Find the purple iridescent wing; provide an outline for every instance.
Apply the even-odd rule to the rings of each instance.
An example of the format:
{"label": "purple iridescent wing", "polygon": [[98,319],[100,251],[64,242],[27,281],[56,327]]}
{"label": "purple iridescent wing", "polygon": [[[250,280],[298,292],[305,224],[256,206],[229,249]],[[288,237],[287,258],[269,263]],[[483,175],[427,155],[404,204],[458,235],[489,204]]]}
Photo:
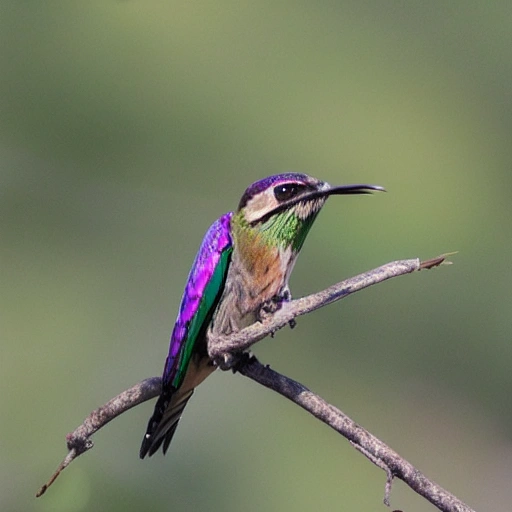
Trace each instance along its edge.
{"label": "purple iridescent wing", "polygon": [[226,276],[232,249],[232,242],[230,234],[230,221],[233,214],[229,212],[214,222],[205,235],[188,277],[182,299],[178,316],[171,336],[169,352],[166,362],[163,377],[163,386],[178,389],[182,383],[199,335],[204,331],[206,322],[210,319],[214,309],[220,297]]}

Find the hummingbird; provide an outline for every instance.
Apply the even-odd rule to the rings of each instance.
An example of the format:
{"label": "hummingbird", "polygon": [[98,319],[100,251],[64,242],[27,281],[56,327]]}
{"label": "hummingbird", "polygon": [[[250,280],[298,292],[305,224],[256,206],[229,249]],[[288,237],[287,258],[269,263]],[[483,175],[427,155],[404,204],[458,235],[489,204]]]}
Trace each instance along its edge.
{"label": "hummingbird", "polygon": [[384,190],[381,186],[363,184],[334,186],[302,173],[285,173],[267,177],[255,182],[246,189],[235,212],[228,212],[215,221],[206,232],[187,279],[178,314],[170,339],[170,346],[163,373],[161,394],[156,404],[140,449],[140,457],[152,456],[161,446],[165,454],[176,430],[184,408],[199,384],[217,368],[208,355],[207,344],[210,337],[226,336],[261,320],[266,313],[277,311],[283,303],[291,299],[288,282],[298,255],[313,222],[330,195],[365,194]]}

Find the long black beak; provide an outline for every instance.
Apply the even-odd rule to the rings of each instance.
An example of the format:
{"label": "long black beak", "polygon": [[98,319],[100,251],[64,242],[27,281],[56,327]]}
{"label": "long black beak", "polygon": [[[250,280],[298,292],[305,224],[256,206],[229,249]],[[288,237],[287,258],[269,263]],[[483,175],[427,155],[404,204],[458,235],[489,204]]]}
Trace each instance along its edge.
{"label": "long black beak", "polygon": [[[323,197],[327,197],[331,195],[341,195],[364,194],[370,194],[374,191],[386,191],[382,186],[363,184],[356,184],[354,185],[346,185],[336,186],[319,190],[313,191],[304,196],[297,198],[297,200],[293,200],[291,204],[296,203],[306,200],[310,200]],[[287,206],[291,206],[289,202]]]}
{"label": "long black beak", "polygon": [[[319,191],[319,196],[339,195],[358,194],[370,194],[374,191],[386,191],[382,186],[375,185],[361,184],[357,184],[355,185],[344,185],[332,187],[323,191]],[[311,195],[315,195],[314,193]]]}

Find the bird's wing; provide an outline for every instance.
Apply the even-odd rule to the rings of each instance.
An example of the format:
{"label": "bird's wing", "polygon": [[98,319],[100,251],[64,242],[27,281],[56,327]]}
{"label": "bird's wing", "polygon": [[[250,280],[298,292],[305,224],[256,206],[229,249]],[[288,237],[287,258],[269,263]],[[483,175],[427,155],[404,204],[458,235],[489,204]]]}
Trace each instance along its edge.
{"label": "bird's wing", "polygon": [[207,355],[207,346],[197,347],[198,342],[206,344],[204,333],[222,293],[232,250],[232,242],[230,234],[230,222],[232,213],[227,213],[214,222],[205,235],[189,274],[183,295],[178,316],[171,336],[169,352],[166,362],[162,379],[162,391],[149,422],[140,450],[140,457],[144,458],[146,454],[153,455],[163,443],[163,451],[166,452],[186,404],[193,393],[194,381],[203,379],[204,364],[208,364],[208,359],[203,363],[196,361],[199,365],[192,369],[194,374],[185,383],[187,389],[179,389],[184,382],[194,349],[204,351],[205,359]]}
{"label": "bird's wing", "polygon": [[230,221],[232,214],[231,212],[224,215],[214,222],[205,235],[189,274],[183,295],[178,316],[171,336],[169,351],[163,375],[163,387],[171,386],[177,390],[182,383],[189,364],[193,349],[200,333],[206,326],[220,297],[226,276],[232,249],[232,242],[230,234]]}

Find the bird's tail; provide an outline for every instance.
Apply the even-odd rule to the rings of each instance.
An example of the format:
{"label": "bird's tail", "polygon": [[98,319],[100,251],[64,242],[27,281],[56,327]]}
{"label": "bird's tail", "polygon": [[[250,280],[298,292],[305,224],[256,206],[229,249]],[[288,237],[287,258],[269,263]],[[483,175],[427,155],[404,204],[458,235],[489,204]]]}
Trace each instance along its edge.
{"label": "bird's tail", "polygon": [[174,434],[183,411],[188,401],[193,394],[194,388],[183,392],[172,387],[163,390],[155,406],[154,412],[148,423],[147,429],[140,450],[140,458],[142,459],[147,455],[152,456],[159,448],[163,444],[163,452],[165,455]]}

